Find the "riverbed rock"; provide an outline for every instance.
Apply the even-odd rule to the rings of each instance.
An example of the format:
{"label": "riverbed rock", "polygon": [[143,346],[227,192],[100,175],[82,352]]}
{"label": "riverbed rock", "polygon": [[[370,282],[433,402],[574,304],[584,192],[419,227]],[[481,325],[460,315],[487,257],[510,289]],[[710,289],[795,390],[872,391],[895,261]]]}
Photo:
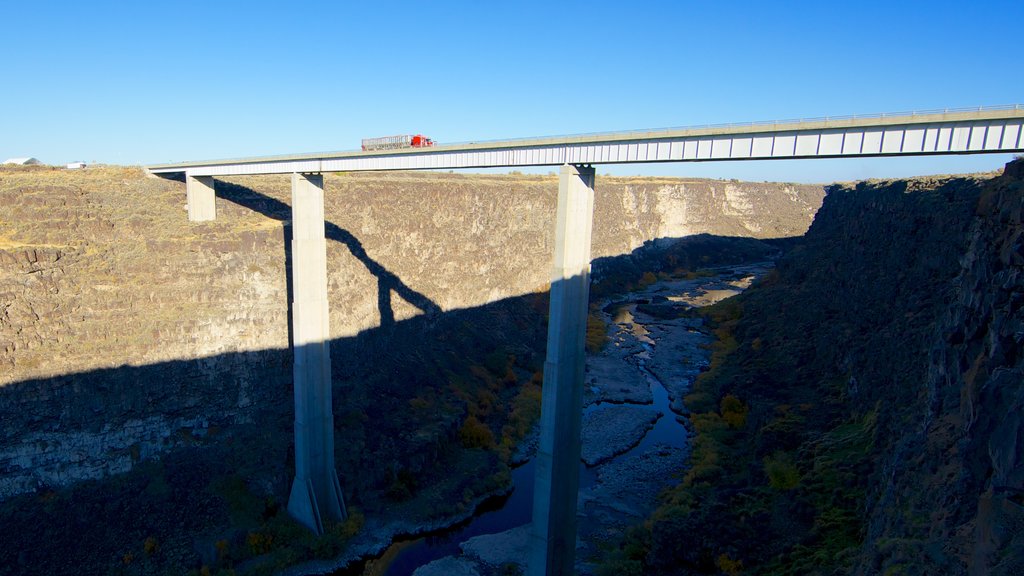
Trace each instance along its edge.
{"label": "riverbed rock", "polygon": [[678,483],[680,472],[685,466],[687,450],[673,446],[657,444],[642,452],[611,461],[599,469],[597,483],[582,495],[583,512],[586,517],[600,518],[612,511],[628,516],[639,517],[646,516],[650,504],[661,490]]}
{"label": "riverbed rock", "polygon": [[614,340],[607,345],[604,351],[596,355],[588,355],[586,362],[584,404],[589,405],[598,402],[645,404],[651,404],[653,400],[649,383],[644,375],[636,365],[627,359],[642,350],[634,339],[630,338],[622,342]]}
{"label": "riverbed rock", "polygon": [[592,573],[585,564],[589,558],[595,558],[604,545],[617,542],[628,528],[646,518],[657,501],[658,494],[667,487],[677,484],[686,464],[687,450],[667,445],[656,445],[638,454],[632,453],[611,461],[599,468],[597,484],[582,493],[580,498],[577,559],[582,573]]}
{"label": "riverbed rock", "polygon": [[674,321],[646,325],[655,343],[645,363],[646,368],[663,384],[669,395],[671,411],[683,416],[686,412],[682,400],[689,392],[694,379],[708,366],[709,353],[707,346],[714,340],[710,336],[693,328],[691,320],[681,319]]}
{"label": "riverbed rock", "polygon": [[527,559],[529,555],[530,544],[531,524],[526,524],[503,532],[473,537],[459,545],[462,551],[471,558],[493,567],[498,567],[510,564],[515,564],[525,568]]}
{"label": "riverbed rock", "polygon": [[641,442],[643,438],[661,416],[660,412],[641,407],[626,405],[612,405],[598,409],[586,414],[583,419],[581,459],[590,467],[627,451]]}
{"label": "riverbed rock", "polygon": [[413,572],[413,576],[480,576],[480,572],[476,568],[473,562],[466,559],[449,556],[436,560],[417,569]]}

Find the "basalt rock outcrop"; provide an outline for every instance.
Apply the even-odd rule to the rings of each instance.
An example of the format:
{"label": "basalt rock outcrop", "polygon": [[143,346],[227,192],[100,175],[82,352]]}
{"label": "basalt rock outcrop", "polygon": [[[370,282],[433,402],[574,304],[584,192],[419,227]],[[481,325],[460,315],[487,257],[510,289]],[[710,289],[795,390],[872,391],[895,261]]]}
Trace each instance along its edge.
{"label": "basalt rock outcrop", "polygon": [[864,546],[856,564],[858,573],[867,574],[898,568],[906,573],[931,574],[1009,575],[1024,573],[1024,217],[1024,160],[1009,164],[1003,175],[986,183],[978,198],[975,216],[966,235],[967,244],[961,254],[959,274],[945,295],[950,299],[924,342],[929,351],[916,397],[902,410],[905,428],[886,445],[879,464],[878,484],[869,493]]}
{"label": "basalt rock outcrop", "polygon": [[806,236],[779,261],[776,271],[744,294],[712,310],[719,338],[715,362],[687,399],[697,439],[685,481],[667,496],[663,508],[608,561],[658,574],[756,573],[761,574],[1020,574],[1024,568],[1024,474],[1022,411],[1024,404],[1024,225],[1024,161],[1016,160],[1000,175],[926,178],[903,181],[873,181],[832,187]]}

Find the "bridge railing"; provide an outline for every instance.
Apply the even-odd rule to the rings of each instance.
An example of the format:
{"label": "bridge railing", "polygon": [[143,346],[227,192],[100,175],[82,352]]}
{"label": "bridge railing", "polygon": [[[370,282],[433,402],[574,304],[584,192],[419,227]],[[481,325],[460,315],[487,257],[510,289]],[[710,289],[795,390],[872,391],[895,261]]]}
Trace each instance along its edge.
{"label": "bridge railing", "polygon": [[[1024,104],[1003,105],[934,109],[897,112],[862,114],[801,118],[795,119],[703,124],[663,128],[641,129],[621,131],[592,132],[545,136],[541,139],[581,138],[612,135],[635,136],[689,130],[757,127],[850,120],[865,120],[907,116],[913,117],[954,113],[1015,110],[1024,110]],[[538,140],[538,137],[523,137],[443,143],[444,146],[454,146],[474,144],[527,142]]]}

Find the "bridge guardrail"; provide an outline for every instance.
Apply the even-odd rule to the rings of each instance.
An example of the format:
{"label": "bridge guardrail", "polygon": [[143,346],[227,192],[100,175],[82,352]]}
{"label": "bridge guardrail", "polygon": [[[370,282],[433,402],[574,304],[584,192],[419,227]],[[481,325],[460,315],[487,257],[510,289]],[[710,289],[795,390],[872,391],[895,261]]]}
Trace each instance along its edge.
{"label": "bridge guardrail", "polygon": [[[579,138],[594,136],[620,135],[625,136],[688,130],[757,127],[848,120],[865,120],[904,116],[922,116],[954,113],[1013,110],[1024,110],[1024,105],[1020,104],[1002,105],[933,109],[899,112],[860,114],[791,119],[724,123],[700,124],[674,127],[615,131],[592,132],[544,136],[539,138],[546,139]],[[534,141],[539,137],[522,137],[466,141],[460,142],[445,142],[442,146],[452,146],[493,143],[508,143]]]}

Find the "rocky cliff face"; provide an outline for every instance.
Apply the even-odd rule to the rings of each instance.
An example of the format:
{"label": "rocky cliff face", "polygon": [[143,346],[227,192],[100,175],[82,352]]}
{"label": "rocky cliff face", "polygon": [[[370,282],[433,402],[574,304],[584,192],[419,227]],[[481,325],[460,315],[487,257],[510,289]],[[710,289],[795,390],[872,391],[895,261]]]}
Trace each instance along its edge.
{"label": "rocky cliff face", "polygon": [[[1024,566],[1024,468],[1021,424],[1024,329],[1024,230],[1020,221],[1024,204],[1024,161],[1015,161],[1000,176],[930,178],[832,187],[805,238],[780,261],[775,274],[714,313],[721,341],[717,361],[687,400],[697,435],[690,471],[636,544],[644,553],[635,555],[651,573],[720,573],[743,569],[766,574],[1019,574]],[[694,532],[702,535],[690,547],[678,544]]]}
{"label": "rocky cliff face", "polygon": [[[198,225],[186,221],[183,184],[146,177],[139,169],[111,167],[72,172],[43,169],[2,169],[0,178],[0,408],[0,497],[124,471],[155,454],[205,441],[224,430],[290,414],[290,374],[286,237],[290,234],[287,177],[250,177],[218,181],[217,221]],[[415,317],[427,318],[543,289],[548,281],[557,178],[551,177],[502,177],[399,173],[328,175],[328,256],[332,338],[345,339]],[[649,240],[698,233],[776,237],[802,234],[822,198],[821,188],[812,186],[598,177],[594,243],[594,257],[625,254]],[[353,373],[360,359],[335,356],[335,376]],[[374,339],[385,350],[387,337]]]}
{"label": "rocky cliff face", "polygon": [[865,544],[857,567],[865,575],[898,568],[906,573],[1018,574],[1024,572],[1024,391],[1024,201],[1024,160],[1007,165],[1004,175],[985,183],[959,261],[959,273],[946,293],[947,301],[926,341],[929,348],[916,397],[896,413],[904,416],[902,433],[885,444],[876,487],[869,493]]}

